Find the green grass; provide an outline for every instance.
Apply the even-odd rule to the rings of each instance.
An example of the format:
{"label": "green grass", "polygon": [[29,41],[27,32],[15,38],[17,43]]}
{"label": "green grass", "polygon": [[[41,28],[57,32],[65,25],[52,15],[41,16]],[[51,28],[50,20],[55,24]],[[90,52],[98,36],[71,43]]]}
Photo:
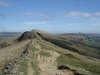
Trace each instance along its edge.
{"label": "green grass", "polygon": [[[93,43],[89,42],[85,42],[89,44],[87,45],[91,45],[92,47],[84,45],[81,43],[82,40],[79,41],[79,39],[74,40],[76,39],[74,39],[70,41],[71,40],[66,40],[71,38],[64,39],[60,38],[60,39],[57,37],[51,37],[45,36],[44,38],[45,40],[50,42],[56,45],[57,46],[64,48],[69,50],[74,51],[78,53],[80,52],[84,54],[85,55],[91,56],[94,57],[99,57],[98,52],[96,48],[93,48],[93,45],[97,47],[100,47],[99,43],[91,42]],[[87,61],[85,61],[82,59],[80,58],[82,57],[77,57],[69,54],[67,55],[63,54],[63,52],[60,53],[61,50],[59,50],[61,48],[57,48],[58,50],[55,50],[61,54],[61,56],[59,56],[57,60],[59,66],[60,65],[69,65],[73,66],[77,68],[80,68],[86,71],[90,71],[88,72],[91,73],[95,75],[100,75],[100,64],[95,63]],[[45,50],[46,47],[44,46],[48,46],[46,44],[43,46]],[[50,47],[49,47],[46,49],[50,49]],[[87,58],[86,60],[88,60]]]}
{"label": "green grass", "polygon": [[44,37],[45,40],[50,42],[58,46],[63,48],[68,49],[75,52],[79,52],[76,48],[72,47],[72,43],[67,40],[61,39],[62,38],[52,37]]}
{"label": "green grass", "polygon": [[33,63],[32,61],[32,66],[34,71],[34,75],[39,75],[39,72],[40,70],[35,60]]}
{"label": "green grass", "polygon": [[45,51],[40,51],[40,55],[42,56],[46,56],[49,57],[50,55],[51,54]]}
{"label": "green grass", "polygon": [[91,47],[100,48],[100,42],[91,41],[85,40],[87,41],[83,41],[84,44]]}
{"label": "green grass", "polygon": [[27,75],[28,71],[27,73],[28,69],[28,67],[27,60],[24,60],[24,61],[20,63],[20,72],[23,72],[25,74],[23,75]]}
{"label": "green grass", "polygon": [[57,60],[59,66],[60,65],[69,65],[73,66],[77,68],[81,68],[86,70],[87,71],[88,71],[93,74],[96,75],[100,75],[100,64],[96,63],[98,64],[91,62],[87,61],[87,62],[83,60],[80,58],[80,59],[74,56],[75,57],[71,56],[67,56],[63,54],[59,56]]}
{"label": "green grass", "polygon": [[33,56],[32,60],[33,60],[31,64],[32,64],[32,67],[34,71],[34,75],[39,75],[39,72],[40,70],[38,66],[37,57],[34,56],[36,56],[35,51],[37,51],[39,50],[34,47],[32,47],[32,52]]}
{"label": "green grass", "polygon": [[[62,54],[58,57],[57,61],[59,66],[60,65],[66,65],[68,62],[68,64],[72,64],[75,63],[70,61],[77,61],[74,56],[67,56],[63,54]],[[74,57],[74,58],[73,59],[73,57]]]}

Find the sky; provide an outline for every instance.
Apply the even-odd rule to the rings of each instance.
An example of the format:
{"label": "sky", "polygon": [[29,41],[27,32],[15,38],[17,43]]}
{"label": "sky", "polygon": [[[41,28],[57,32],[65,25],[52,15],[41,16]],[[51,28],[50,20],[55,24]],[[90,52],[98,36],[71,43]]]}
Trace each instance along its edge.
{"label": "sky", "polygon": [[36,29],[45,31],[53,33],[76,33],[80,32],[87,33],[100,33],[100,0],[0,0],[0,32],[23,32],[29,30]]}

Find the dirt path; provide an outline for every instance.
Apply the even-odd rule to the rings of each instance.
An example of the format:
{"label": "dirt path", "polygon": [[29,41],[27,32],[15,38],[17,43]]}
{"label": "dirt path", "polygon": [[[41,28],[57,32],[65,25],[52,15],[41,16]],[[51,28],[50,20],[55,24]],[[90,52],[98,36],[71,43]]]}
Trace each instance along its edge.
{"label": "dirt path", "polygon": [[[38,50],[34,52],[34,57],[35,55],[34,61],[35,59],[38,63],[37,64],[40,70],[40,71],[39,75],[74,75],[72,74],[68,71],[64,72],[57,69],[57,58],[58,58],[60,54],[57,52],[53,50],[49,50],[44,48],[43,50],[41,46],[38,42],[39,41],[34,40],[36,41],[32,41],[32,46],[36,46],[34,47]],[[32,63],[31,65],[32,61],[32,59],[28,59],[31,61],[28,61],[28,75],[34,75],[34,71],[32,67]],[[45,54],[43,55],[39,54],[42,52],[44,52],[50,55],[51,56],[46,56]],[[30,57],[32,57],[31,54],[32,56],[31,52],[32,54],[31,49],[29,53]]]}
{"label": "dirt path", "polygon": [[57,69],[56,64],[57,66],[56,62],[56,58],[60,55],[59,54],[53,51],[48,51],[49,54],[50,52],[50,57],[44,56],[40,56],[39,54],[37,59],[39,63],[39,66],[41,70],[40,75],[56,75],[56,70],[57,72],[56,67]]}
{"label": "dirt path", "polygon": [[[38,53],[37,61],[40,63],[38,65],[40,69],[40,75],[72,75],[74,74],[70,71],[68,71],[66,70],[65,72],[57,69],[57,58],[61,55],[59,53],[54,50],[56,49],[52,50],[46,50],[48,49],[44,50],[46,49],[41,49],[42,48],[38,46],[38,50],[39,48],[41,52],[42,51],[43,51],[50,54],[50,56],[44,56],[46,55],[42,56]],[[46,44],[46,46],[47,46],[47,45]],[[49,47],[49,46],[48,45],[48,47]],[[52,48],[53,48],[53,47],[52,46]]]}
{"label": "dirt path", "polygon": [[31,61],[28,61],[28,74],[26,75],[33,75],[34,72],[32,66]]}

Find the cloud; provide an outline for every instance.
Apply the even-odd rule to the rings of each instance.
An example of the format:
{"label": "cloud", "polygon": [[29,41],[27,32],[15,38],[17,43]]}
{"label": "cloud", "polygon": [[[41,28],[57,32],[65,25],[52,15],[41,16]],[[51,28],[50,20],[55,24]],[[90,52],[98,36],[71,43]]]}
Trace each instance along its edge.
{"label": "cloud", "polygon": [[33,13],[31,12],[24,12],[24,15],[33,15]]}
{"label": "cloud", "polygon": [[40,16],[48,18],[50,16],[47,14],[40,14]]}
{"label": "cloud", "polygon": [[100,12],[97,12],[93,15],[96,16],[100,16]]}
{"label": "cloud", "polygon": [[100,17],[100,12],[91,13],[85,12],[75,11],[73,11],[68,13],[64,16],[67,17],[71,17],[75,16],[80,17]]}
{"label": "cloud", "polygon": [[77,11],[73,11],[68,13],[67,13],[66,17],[77,16],[84,17],[88,17],[92,15],[90,13],[86,13]]}
{"label": "cloud", "polygon": [[44,25],[48,22],[43,21],[40,21],[36,22],[24,22],[24,25]]}
{"label": "cloud", "polygon": [[4,1],[0,1],[0,6],[8,7],[10,4],[10,3]]}
{"label": "cloud", "polygon": [[42,13],[38,13],[28,12],[24,12],[24,15],[33,16],[39,16],[47,18],[50,16],[47,14]]}

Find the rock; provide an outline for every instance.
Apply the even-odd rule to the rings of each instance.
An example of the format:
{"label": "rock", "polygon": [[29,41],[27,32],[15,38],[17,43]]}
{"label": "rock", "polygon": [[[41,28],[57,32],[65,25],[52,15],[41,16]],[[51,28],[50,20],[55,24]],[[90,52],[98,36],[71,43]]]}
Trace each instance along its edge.
{"label": "rock", "polygon": [[70,68],[64,65],[62,65],[57,67],[59,68],[57,69],[62,70],[72,70]]}

